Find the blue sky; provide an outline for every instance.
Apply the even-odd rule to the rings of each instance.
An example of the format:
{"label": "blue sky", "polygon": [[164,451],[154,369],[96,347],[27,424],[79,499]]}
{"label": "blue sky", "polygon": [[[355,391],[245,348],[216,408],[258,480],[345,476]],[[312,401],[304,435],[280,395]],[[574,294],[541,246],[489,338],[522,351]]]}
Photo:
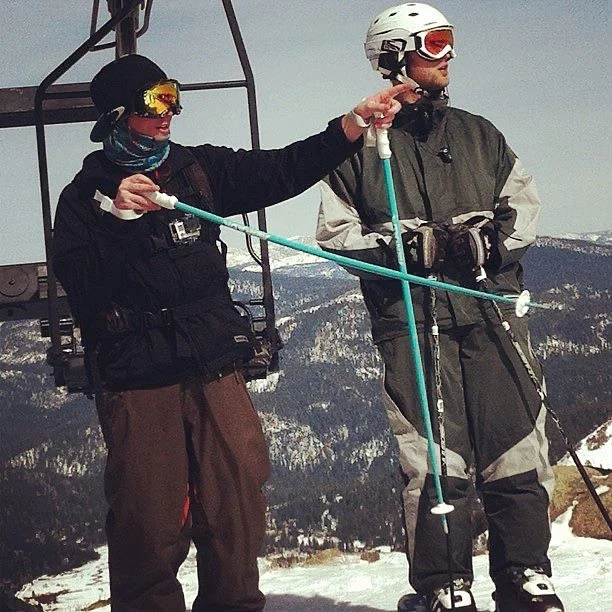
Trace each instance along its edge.
{"label": "blue sky", "polygon": [[[609,2],[595,0],[579,3],[562,0],[441,0],[435,4],[455,26],[457,58],[451,63],[451,104],[489,118],[500,129],[536,180],[543,204],[539,233],[545,235],[612,229],[610,127]],[[385,85],[363,55],[363,39],[371,18],[391,4],[372,0],[276,0],[234,0],[234,6],[255,77],[262,148],[275,148],[323,129],[328,120],[349,110],[359,99]],[[138,42],[138,51],[154,59],[173,77],[185,82],[243,78],[221,3],[210,0],[154,1],[150,29]],[[0,8],[2,66],[0,87],[36,85],[88,37],[92,3],[84,0],[2,0]],[[1,130],[0,203],[3,218],[0,264],[43,260],[44,256],[34,128],[14,128]],[[184,111],[173,123],[173,140],[186,144],[210,143],[250,148],[245,91],[231,90],[222,92],[191,92],[184,94]],[[51,198],[55,202],[63,185],[79,170],[82,157],[96,147],[88,139],[91,123],[71,126],[52,126],[47,129]],[[313,235],[318,204],[317,187],[268,211],[268,230],[284,236]],[[113,59],[113,50],[91,53],[61,79],[61,83],[87,81],[104,64]],[[224,236],[231,246],[242,244],[242,238],[225,229]],[[101,1],[101,14],[107,20],[106,2]]]}

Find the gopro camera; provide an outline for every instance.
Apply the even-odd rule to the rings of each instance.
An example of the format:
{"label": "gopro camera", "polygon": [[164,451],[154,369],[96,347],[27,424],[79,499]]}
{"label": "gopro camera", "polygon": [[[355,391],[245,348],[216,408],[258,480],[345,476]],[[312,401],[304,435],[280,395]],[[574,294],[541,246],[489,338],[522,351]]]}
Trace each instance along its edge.
{"label": "gopro camera", "polygon": [[189,214],[181,219],[177,219],[169,223],[169,226],[173,243],[178,245],[183,244],[191,244],[199,238],[201,231],[201,224],[198,218]]}

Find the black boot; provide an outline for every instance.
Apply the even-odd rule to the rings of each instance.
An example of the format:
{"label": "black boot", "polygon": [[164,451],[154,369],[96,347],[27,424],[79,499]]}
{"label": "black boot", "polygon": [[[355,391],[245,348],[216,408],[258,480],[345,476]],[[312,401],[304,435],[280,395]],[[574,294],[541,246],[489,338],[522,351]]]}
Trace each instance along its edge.
{"label": "black boot", "polygon": [[477,612],[476,604],[470,589],[470,584],[462,580],[455,580],[453,584],[452,599],[451,596],[451,589],[449,585],[435,590],[431,593],[425,596],[426,610],[430,612],[444,612],[448,610],[457,610],[460,612]]}
{"label": "black boot", "polygon": [[454,609],[451,600],[450,586],[447,586],[436,589],[430,593],[424,595],[408,594],[401,597],[398,603],[398,612],[442,612],[455,609],[461,612],[477,612],[475,602],[470,590],[470,584],[462,580],[455,580],[453,593]]}
{"label": "black boot", "polygon": [[508,571],[495,578],[496,591],[493,595],[496,603],[496,612],[564,612],[563,604],[557,595],[550,579],[541,568],[523,568]]}

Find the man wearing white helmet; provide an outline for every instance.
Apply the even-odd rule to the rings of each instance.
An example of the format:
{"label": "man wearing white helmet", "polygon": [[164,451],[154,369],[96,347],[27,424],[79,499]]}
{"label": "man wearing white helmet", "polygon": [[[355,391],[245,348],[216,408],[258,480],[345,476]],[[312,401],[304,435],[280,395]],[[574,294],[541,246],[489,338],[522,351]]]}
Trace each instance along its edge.
{"label": "man wearing white helmet", "polygon": [[[371,320],[372,336],[384,362],[383,402],[399,446],[401,468],[405,484],[402,499],[410,582],[427,610],[477,610],[472,593],[470,467],[475,463],[476,483],[482,496],[489,529],[490,572],[497,588],[494,595],[497,612],[563,611],[562,605],[550,581],[551,569],[547,554],[550,538],[548,508],[553,482],[544,427],[545,410],[534,385],[501,323],[506,320],[539,378],[542,370],[530,347],[527,321],[509,310],[500,317],[491,303],[461,294],[437,291],[411,283],[411,288],[428,391],[429,406],[443,406],[443,417],[434,423],[436,444],[445,432],[443,479],[445,499],[455,510],[447,515],[451,534],[446,538],[440,518],[430,512],[436,497],[410,356],[408,330],[400,283],[350,269],[358,277]],[[409,3],[389,8],[374,19],[367,33],[365,52],[374,69],[393,82],[413,83],[414,88],[397,96],[403,106],[389,132],[392,170],[408,272],[474,288],[484,277],[490,292],[517,296],[523,289],[521,259],[534,240],[540,202],[533,181],[498,130],[487,119],[448,106],[449,62],[455,57],[453,25],[437,10],[425,4]],[[324,179],[316,238],[323,249],[381,266],[398,268],[391,216],[388,209],[384,173],[375,148],[363,148]],[[400,609],[412,609],[407,603],[400,601]]]}

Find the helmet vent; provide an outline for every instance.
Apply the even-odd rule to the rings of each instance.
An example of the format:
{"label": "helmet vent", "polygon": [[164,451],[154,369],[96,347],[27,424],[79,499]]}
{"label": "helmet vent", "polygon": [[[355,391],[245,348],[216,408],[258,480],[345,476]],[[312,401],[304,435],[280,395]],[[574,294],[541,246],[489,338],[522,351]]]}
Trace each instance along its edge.
{"label": "helmet vent", "polygon": [[414,12],[409,14],[410,17],[414,17],[418,16],[419,13],[418,12]]}

